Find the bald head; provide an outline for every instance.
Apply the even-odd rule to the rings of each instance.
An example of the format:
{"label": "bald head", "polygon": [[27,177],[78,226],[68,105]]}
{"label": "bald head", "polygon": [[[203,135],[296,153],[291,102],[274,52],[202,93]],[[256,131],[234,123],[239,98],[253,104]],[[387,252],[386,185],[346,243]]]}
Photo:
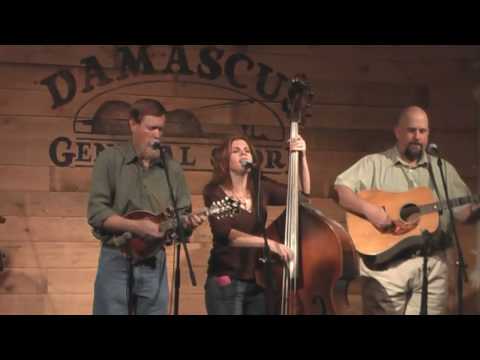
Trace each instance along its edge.
{"label": "bald head", "polygon": [[424,150],[428,144],[429,134],[429,121],[427,113],[421,108],[417,106],[406,107],[400,114],[395,129],[395,134],[397,141],[397,146],[399,151],[404,159],[410,162],[416,162],[421,158]]}
{"label": "bald head", "polygon": [[402,110],[397,120],[396,127],[403,126],[407,123],[408,123],[410,119],[414,118],[418,119],[422,119],[427,122],[426,123],[426,124],[428,128],[428,122],[429,122],[427,113],[421,108],[417,106],[411,106]]}

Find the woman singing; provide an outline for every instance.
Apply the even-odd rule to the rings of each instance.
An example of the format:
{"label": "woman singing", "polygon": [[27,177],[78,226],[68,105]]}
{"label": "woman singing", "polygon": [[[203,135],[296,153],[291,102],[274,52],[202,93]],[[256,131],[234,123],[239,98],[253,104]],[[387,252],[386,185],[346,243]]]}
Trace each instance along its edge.
{"label": "woman singing", "polygon": [[[255,184],[251,168],[244,166],[246,162],[256,163],[254,147],[245,137],[235,136],[227,139],[214,154],[213,162],[214,168],[212,180],[205,188],[203,193],[206,206],[210,206],[215,201],[221,200],[228,196],[243,203],[239,214],[232,218],[219,219],[209,218],[213,239],[213,247],[209,258],[208,277],[205,286],[206,306],[209,315],[258,315],[266,313],[264,290],[255,283],[255,269],[259,256],[259,249],[264,247],[263,233],[266,221],[266,216],[261,217],[262,221],[257,221],[256,210],[256,196],[254,192]],[[262,176],[261,182],[262,198],[261,208],[264,215],[268,205],[276,206],[285,205],[287,200],[287,186]],[[310,176],[306,153],[306,143],[300,136],[289,144],[289,150],[300,152],[300,174],[303,194],[308,196],[310,192]],[[272,252],[278,255],[283,261],[288,262],[293,256],[291,250],[278,242],[268,239],[268,244]]]}

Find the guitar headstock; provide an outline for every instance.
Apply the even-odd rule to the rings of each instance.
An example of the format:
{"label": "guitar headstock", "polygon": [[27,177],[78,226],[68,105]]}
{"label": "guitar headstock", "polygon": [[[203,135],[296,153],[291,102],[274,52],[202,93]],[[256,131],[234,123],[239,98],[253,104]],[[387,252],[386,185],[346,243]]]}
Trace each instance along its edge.
{"label": "guitar headstock", "polygon": [[241,202],[233,199],[227,196],[223,199],[218,201],[213,202],[209,209],[209,215],[214,217],[220,219],[228,217],[232,217],[240,212]]}

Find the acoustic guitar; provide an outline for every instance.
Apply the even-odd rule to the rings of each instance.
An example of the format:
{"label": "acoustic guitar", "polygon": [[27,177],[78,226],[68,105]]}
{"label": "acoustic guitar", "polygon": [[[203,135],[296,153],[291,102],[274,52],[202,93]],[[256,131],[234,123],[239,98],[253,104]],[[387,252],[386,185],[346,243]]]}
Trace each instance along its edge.
{"label": "acoustic guitar", "polygon": [[[448,209],[446,201],[436,202],[433,192],[429,188],[419,187],[404,193],[393,193],[378,191],[364,191],[356,194],[362,199],[384,208],[386,212],[393,221],[392,226],[381,231],[366,219],[355,214],[348,212],[346,217],[348,229],[356,249],[361,254],[372,264],[379,265],[388,262],[407,250],[421,250],[424,244],[423,234],[426,230],[431,237],[440,235],[439,226],[439,212]],[[455,198],[450,201],[452,208],[471,203],[478,203],[480,199],[478,195]]]}

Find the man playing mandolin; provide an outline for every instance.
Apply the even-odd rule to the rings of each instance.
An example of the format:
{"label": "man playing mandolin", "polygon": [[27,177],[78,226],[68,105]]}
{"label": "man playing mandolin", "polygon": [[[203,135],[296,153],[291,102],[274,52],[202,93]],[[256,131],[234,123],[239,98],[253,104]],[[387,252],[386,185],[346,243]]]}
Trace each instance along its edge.
{"label": "man playing mandolin", "polygon": [[[191,215],[191,198],[181,166],[168,157],[165,165],[160,152],[160,139],[163,134],[166,121],[166,110],[159,102],[152,100],[139,100],[131,108],[129,122],[132,138],[127,144],[106,149],[97,158],[93,171],[91,188],[88,206],[88,222],[92,226],[95,237],[102,241],[98,270],[95,284],[93,314],[125,314],[132,313],[128,299],[135,299],[134,306],[136,314],[166,314],[168,310],[168,288],[165,252],[162,242],[164,235],[160,230],[158,223],[147,217],[134,219],[125,216],[134,211],[147,211],[154,214],[164,213],[172,204],[165,168],[167,166],[174,197],[182,219],[182,226],[187,236],[207,218],[203,215]],[[158,250],[149,257],[131,265],[126,251],[131,237],[136,237],[159,241]],[[133,283],[131,291],[126,290]]]}
{"label": "man playing mandolin", "polygon": [[[379,234],[384,234],[390,240],[409,232],[418,223],[418,219],[411,224],[389,215],[388,208],[366,200],[361,196],[361,192],[372,190],[393,193],[401,193],[424,187],[429,188],[434,195],[435,201],[446,200],[436,157],[427,155],[426,150],[429,140],[429,120],[425,110],[412,105],[402,111],[395,126],[394,133],[397,140],[396,146],[382,153],[367,155],[336,178],[335,186],[339,199],[339,203],[345,210],[367,220]],[[417,248],[403,251],[389,261],[372,267],[362,256],[360,262],[361,275],[374,279],[367,283],[363,291],[364,313],[369,314],[419,314],[422,294],[423,258],[421,251]],[[450,235],[449,213],[446,209],[439,218],[439,229],[434,236],[430,236],[430,249],[427,253],[428,257],[428,314],[443,314],[447,312],[448,296],[448,270],[445,250],[453,244]],[[470,195],[470,191],[453,166],[444,160],[444,169],[450,199],[462,197]],[[461,222],[468,222],[478,218],[479,208],[471,203],[454,209],[454,217]],[[362,239],[367,244],[374,244],[371,237]],[[356,245],[356,240],[352,233],[349,222],[349,229]],[[441,194],[438,200],[437,191]]]}

